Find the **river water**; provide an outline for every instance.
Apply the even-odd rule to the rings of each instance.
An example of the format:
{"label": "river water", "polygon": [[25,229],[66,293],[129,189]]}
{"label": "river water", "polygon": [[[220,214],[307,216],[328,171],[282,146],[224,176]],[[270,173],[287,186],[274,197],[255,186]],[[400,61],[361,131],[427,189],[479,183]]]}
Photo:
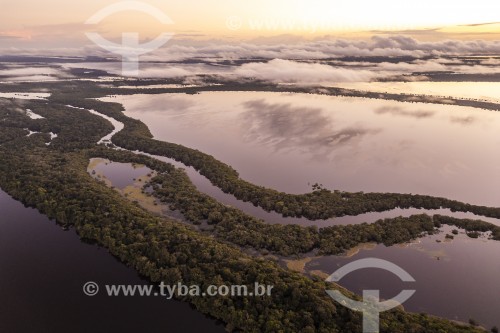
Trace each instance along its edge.
{"label": "river water", "polygon": [[[159,297],[109,297],[105,295],[105,284],[115,284],[148,285],[147,281],[140,278],[134,270],[123,265],[104,249],[82,242],[73,230],[65,231],[36,210],[25,207],[0,190],[0,332],[79,332],[83,333],[94,332],[224,332],[223,326],[199,313],[188,304]],[[100,284],[101,292],[95,297],[84,296],[82,287],[88,280]]]}
{"label": "river water", "polygon": [[[210,154],[238,170],[242,178],[257,184],[292,193],[308,192],[312,183],[319,182],[330,188],[349,191],[414,193],[441,196],[481,205],[500,206],[500,156],[496,150],[500,145],[500,114],[478,109],[452,106],[400,103],[391,101],[307,95],[252,92],[212,92],[195,95],[172,94],[119,96],[111,100],[124,103],[127,115],[145,122],[157,139],[178,143]],[[451,242],[445,241],[444,232],[451,233],[451,228],[445,227],[443,233],[422,239],[414,244],[388,247],[379,245],[347,257],[332,256],[313,259],[306,267],[306,271],[319,270],[328,275],[350,261],[367,257],[386,259],[399,265],[415,277],[417,294],[404,305],[409,311],[428,313],[462,321],[472,318],[489,327],[499,324],[500,297],[497,278],[500,274],[500,243],[484,239],[472,240],[462,232]],[[365,289],[381,289],[383,298],[391,298],[407,286],[394,280],[387,272],[371,270],[354,274],[341,281],[342,285],[359,294]],[[284,218],[239,201],[217,189],[190,167],[185,169],[199,190],[271,223],[288,223],[309,224],[308,220]],[[318,226],[366,222],[372,222],[376,219],[422,212],[418,210],[396,210],[362,216],[314,222]],[[476,218],[471,214],[455,216]],[[449,211],[438,211],[443,214],[452,215]],[[487,219],[497,225],[499,220]]]}
{"label": "river water", "polygon": [[445,197],[479,205],[500,206],[500,155],[497,150],[500,145],[500,113],[465,107],[402,103],[392,101],[310,95],[255,92],[208,92],[195,95],[173,94],[119,96],[110,100],[124,104],[128,116],[139,119],[148,125],[155,138],[180,144],[203,151],[232,166],[239,171],[242,178],[254,183],[290,193],[310,192],[313,183],[323,183],[327,188],[349,191],[414,193]]}

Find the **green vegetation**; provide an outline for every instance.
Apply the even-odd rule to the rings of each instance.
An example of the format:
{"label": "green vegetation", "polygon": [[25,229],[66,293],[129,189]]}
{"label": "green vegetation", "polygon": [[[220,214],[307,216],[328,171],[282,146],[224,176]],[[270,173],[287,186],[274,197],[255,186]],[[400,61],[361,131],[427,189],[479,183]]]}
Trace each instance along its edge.
{"label": "green vegetation", "polygon": [[453,211],[471,212],[477,215],[496,218],[500,218],[500,208],[496,208],[473,205],[443,198],[421,195],[389,193],[353,193],[316,188],[312,193],[297,195],[285,193],[252,184],[240,178],[236,170],[211,156],[197,150],[191,149],[177,144],[154,140],[147,126],[137,120],[129,118],[123,114],[123,108],[120,104],[112,103],[106,103],[95,100],[70,100],[66,95],[54,96],[55,100],[98,111],[124,123],[126,128],[114,136],[112,140],[114,144],[132,151],[138,150],[149,154],[163,156],[174,159],[188,166],[192,166],[200,173],[225,192],[233,195],[240,200],[250,202],[268,211],[276,211],[284,216],[303,217],[313,220],[349,215],[357,215],[369,212],[380,212],[400,208],[412,208],[433,209],[448,208]]}
{"label": "green vegetation", "polygon": [[[286,270],[271,260],[252,257],[233,244],[289,254],[317,249],[324,253],[339,253],[362,242],[375,241],[390,245],[417,237],[426,232],[432,232],[440,223],[449,224],[472,231],[491,231],[496,238],[499,230],[482,221],[468,221],[421,215],[379,221],[375,223],[351,226],[338,226],[321,229],[292,226],[271,226],[217,202],[197,191],[183,172],[170,165],[147,157],[96,146],[95,142],[111,130],[111,124],[82,110],[67,108],[67,104],[96,109],[125,123],[127,128],[116,136],[116,143],[125,147],[134,145],[134,139],[142,149],[154,143],[146,126],[123,115],[119,105],[81,99],[85,96],[97,96],[99,89],[87,82],[88,90],[71,83],[64,87],[66,93],[55,94],[50,102],[34,101],[20,105],[0,98],[0,187],[16,199],[40,211],[61,224],[74,227],[81,237],[104,246],[115,256],[154,282],[194,284],[205,286],[211,284],[251,284],[255,282],[274,285],[273,296],[269,298],[243,298],[213,297],[185,298],[199,310],[225,322],[229,330],[255,332],[361,332],[361,315],[336,304],[326,295],[325,290],[339,287]],[[86,171],[89,158],[100,156],[123,162],[141,163],[161,173],[153,180],[155,195],[182,211],[193,224],[206,221],[214,226],[215,238],[196,231],[189,226],[168,219],[154,216],[92,178]],[[293,196],[245,183],[252,195],[262,195],[274,205],[283,201],[280,213],[289,214],[284,209],[295,211],[295,216],[323,216],[319,209],[347,201],[338,211],[334,206],[328,212],[362,211],[365,198],[370,211],[400,203],[394,198],[388,199],[385,194],[380,194],[381,205],[365,194],[352,194],[322,190],[302,196]],[[479,329],[420,314],[412,314],[397,309],[381,314],[381,332],[481,332]],[[205,154],[172,144],[156,145],[154,149],[173,151],[186,165],[194,165],[205,161],[213,182],[223,187],[225,182],[241,185],[236,171],[227,179],[225,173],[232,170],[229,166],[221,173],[216,170],[221,163]],[[18,111],[20,107],[28,107],[47,119],[32,120]],[[58,133],[58,137],[47,147],[48,132]],[[41,132],[28,137],[24,128]],[[303,203],[305,208],[299,212],[295,206]],[[234,195],[249,195],[243,190]]]}
{"label": "green vegetation", "polygon": [[371,224],[366,223],[346,226],[338,225],[319,229],[315,226],[307,227],[296,225],[290,225],[268,224],[235,208],[221,204],[211,197],[198,191],[183,170],[175,168],[171,165],[147,156],[135,154],[125,151],[118,151],[106,149],[93,150],[89,157],[100,157],[112,160],[116,162],[127,162],[143,164],[160,173],[152,179],[149,185],[153,190],[153,194],[161,201],[170,205],[171,209],[180,211],[186,219],[196,225],[206,222],[213,227],[212,233],[220,239],[244,247],[248,247],[287,256],[304,254],[316,250],[322,255],[340,254],[362,243],[373,242],[382,243],[388,246],[399,243],[407,242],[427,234],[431,234],[443,224],[452,225],[472,231],[495,231],[494,238],[500,241],[500,228],[487,222],[450,218],[439,215],[432,217],[425,215],[416,215],[406,218],[401,217],[381,220]]}
{"label": "green vegetation", "polygon": [[491,238],[496,240],[500,240],[500,227],[490,223],[485,222],[480,220],[462,219],[447,216],[439,215],[434,215],[435,223],[436,221],[438,228],[442,224],[444,224],[458,227],[465,230],[469,232],[491,232],[492,234]]}
{"label": "green vegetation", "polygon": [[476,320],[475,320],[471,318],[470,320],[469,318],[469,324],[472,326],[477,326],[479,325]]}

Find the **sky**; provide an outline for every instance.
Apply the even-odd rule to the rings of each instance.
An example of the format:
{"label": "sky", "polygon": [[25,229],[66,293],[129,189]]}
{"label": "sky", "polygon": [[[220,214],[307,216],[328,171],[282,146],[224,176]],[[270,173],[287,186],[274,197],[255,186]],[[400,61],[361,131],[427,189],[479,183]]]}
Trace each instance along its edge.
{"label": "sky", "polygon": [[285,42],[291,36],[307,39],[317,39],[323,36],[352,39],[369,38],[375,35],[387,35],[391,34],[406,35],[425,41],[433,41],[450,39],[469,40],[496,40],[500,29],[500,2],[493,0],[478,0],[465,2],[454,0],[422,0],[409,2],[398,0],[254,0],[250,1],[226,0],[142,0],[138,2],[154,6],[158,12],[166,14],[173,23],[166,25],[145,13],[131,11],[115,13],[95,25],[85,25],[87,20],[108,5],[121,2],[116,0],[91,0],[79,1],[57,0],[0,0],[2,9],[0,13],[0,50],[44,49],[59,49],[79,47],[92,43],[85,37],[85,32],[96,32],[111,40],[119,40],[123,32],[138,32],[143,40],[152,40],[164,32],[175,33],[175,40],[225,40],[235,42],[263,39]]}

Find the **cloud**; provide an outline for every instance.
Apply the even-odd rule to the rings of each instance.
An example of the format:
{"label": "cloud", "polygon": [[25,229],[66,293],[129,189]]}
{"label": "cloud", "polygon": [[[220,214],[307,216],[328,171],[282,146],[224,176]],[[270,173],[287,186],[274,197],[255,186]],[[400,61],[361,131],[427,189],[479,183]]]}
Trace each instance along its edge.
{"label": "cloud", "polygon": [[500,24],[500,22],[490,22],[488,23],[483,23],[471,24],[461,25],[459,26],[466,27],[473,27],[484,26],[495,25]]}
{"label": "cloud", "polygon": [[412,117],[410,118],[420,119],[429,118],[433,116],[434,116],[435,112],[426,110],[408,110],[404,108],[396,106],[388,107],[390,106],[386,106],[378,108],[374,112],[377,114],[388,114],[397,116]]}
{"label": "cloud", "polygon": [[9,41],[10,40],[15,40],[20,39],[22,38],[18,36],[14,36],[4,35],[0,34],[0,40],[5,40]]}
{"label": "cloud", "polygon": [[454,116],[450,118],[451,123],[455,123],[463,125],[469,125],[475,122],[476,122],[477,119],[475,117],[471,116],[463,117],[458,117]]}
{"label": "cloud", "polygon": [[52,80],[60,78],[66,78],[71,76],[67,73],[54,67],[39,67],[35,66],[31,67],[22,67],[10,66],[6,68],[0,69],[0,77],[7,77],[7,81],[41,81]]}
{"label": "cloud", "polygon": [[42,75],[56,75],[60,73],[61,72],[56,69],[51,67],[20,67],[16,68],[12,68],[0,70],[0,75],[3,76],[21,76]]}
{"label": "cloud", "polygon": [[[272,39],[256,39],[252,41],[240,42],[233,42],[221,39],[203,40],[185,38],[189,33],[179,35],[160,49],[140,57],[144,61],[181,61],[191,59],[211,61],[218,61],[222,60],[233,61],[241,59],[266,60],[278,59],[295,60],[332,60],[350,56],[350,61],[363,57],[408,57],[415,58],[432,56],[437,57],[459,55],[489,54],[493,55],[500,54],[500,41],[469,40],[469,41],[446,39],[430,42],[424,42],[405,35],[377,35],[367,40],[353,39],[338,39],[331,36],[325,36],[320,39],[310,40],[296,38],[292,39],[286,36]],[[54,46],[43,39],[44,48],[14,48],[12,43],[7,44],[0,48],[0,53],[7,54],[66,55],[75,55],[86,56],[93,55],[119,57],[103,50],[87,41],[80,47],[75,47],[73,43],[68,43],[69,48],[62,48]],[[52,34],[59,38],[72,37],[79,27],[75,24],[68,25],[43,27],[34,35],[35,40],[41,36],[47,37]],[[60,31],[70,31],[69,37],[65,35]],[[426,63],[415,62],[416,67]],[[15,34],[20,37],[21,31]],[[33,45],[39,45],[33,40]],[[26,30],[23,34],[27,35]]]}
{"label": "cloud", "polygon": [[0,39],[15,40],[30,40],[31,38],[31,34],[26,31],[21,30],[15,31],[10,30],[12,31],[4,31],[0,32]]}
{"label": "cloud", "polygon": [[265,63],[261,62],[244,64],[235,70],[235,74],[242,77],[250,77],[274,82],[293,83],[301,83],[338,82],[354,82],[369,81],[375,77],[374,73],[369,71],[335,67],[314,63],[303,63],[294,61],[279,59],[275,59]]}
{"label": "cloud", "polygon": [[242,122],[246,131],[245,136],[248,140],[272,147],[276,150],[299,150],[307,153],[315,159],[322,159],[329,156],[333,151],[341,147],[354,145],[368,135],[377,134],[381,130],[365,128],[361,126],[354,126],[339,128],[338,124],[320,108],[304,107],[298,107],[285,103],[269,103],[264,100],[254,100],[243,103],[246,110],[242,115]]}
{"label": "cloud", "polygon": [[[157,67],[149,67],[141,69],[138,76],[145,78],[170,78],[183,77],[188,76],[194,74],[186,69],[177,67],[167,66],[161,66]],[[116,73],[119,74],[121,73]]]}
{"label": "cloud", "polygon": [[442,35],[440,36],[446,35],[442,32],[440,32],[441,28],[432,28],[428,29],[409,29],[396,31],[392,30],[391,31],[377,30],[371,30],[370,32],[376,35],[396,35],[394,34],[401,35],[426,35],[431,34],[435,36],[436,35]]}
{"label": "cloud", "polygon": [[[267,38],[255,39],[251,41],[237,42],[221,39],[207,40],[187,39],[181,35],[176,37],[163,48],[141,58],[148,61],[180,61],[189,59],[222,60],[255,59],[269,60],[276,59],[299,60],[322,60],[346,57],[411,57],[416,58],[429,56],[474,55],[478,53],[487,54],[500,54],[500,42],[479,40],[469,41],[446,39],[433,42],[423,42],[406,35],[377,35],[367,40],[352,39],[354,40],[340,39],[330,36],[325,36],[320,39],[308,40],[286,36],[275,37],[271,39]],[[94,48],[90,48],[86,51],[100,52]]]}
{"label": "cloud", "polygon": [[406,73],[418,72],[441,71],[447,71],[451,69],[437,60],[428,60],[424,61],[422,60],[417,60],[412,62],[401,62],[395,63],[383,62],[378,64],[373,68],[382,71],[397,72]]}
{"label": "cloud", "polygon": [[[465,62],[457,58],[451,59],[454,55],[466,56],[480,52],[486,54],[500,54],[500,41],[474,41],[444,40],[433,42],[423,42],[401,34],[393,36],[376,36],[367,40],[356,40],[334,39],[327,36],[322,39],[314,40],[295,39],[287,43],[279,43],[277,38],[272,44],[268,39],[256,40],[249,42],[232,43],[227,40],[191,40],[180,38],[163,48],[141,57],[141,77],[154,78],[190,77],[197,74],[218,75],[236,74],[239,78],[255,78],[276,82],[310,84],[348,82],[365,82],[386,77],[398,79],[402,75],[427,72],[450,71],[467,74],[490,73],[499,62],[494,59],[484,59]],[[76,49],[58,49],[46,48],[42,51],[34,49],[28,52],[14,48],[0,49],[0,53],[9,54],[61,55],[68,55],[113,57],[119,61],[114,63],[84,64],[90,68],[97,66],[114,74],[121,74],[120,57],[109,53],[94,45]],[[403,80],[423,80],[425,76],[407,76]],[[68,27],[76,29],[73,24]]]}

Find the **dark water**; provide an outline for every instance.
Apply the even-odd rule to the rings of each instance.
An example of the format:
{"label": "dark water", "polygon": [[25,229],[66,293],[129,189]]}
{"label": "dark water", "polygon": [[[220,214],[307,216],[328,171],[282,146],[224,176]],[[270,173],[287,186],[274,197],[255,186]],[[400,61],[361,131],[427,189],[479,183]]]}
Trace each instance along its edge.
{"label": "dark water", "polygon": [[[413,312],[423,312],[465,322],[472,318],[489,327],[500,324],[500,289],[497,285],[500,274],[500,242],[488,240],[484,237],[479,239],[471,239],[462,232],[452,241],[445,241],[445,233],[451,234],[452,228],[445,226],[440,234],[422,239],[414,243],[400,246],[386,247],[382,245],[371,246],[371,250],[362,249],[350,257],[332,256],[315,259],[305,266],[307,270],[322,270],[329,275],[340,267],[354,260],[371,257],[385,259],[398,265],[409,272],[415,279],[417,283],[404,283],[389,272],[376,269],[367,269],[350,274],[341,281],[342,285],[359,294],[368,289],[380,289],[382,298],[389,299],[396,295],[403,289],[416,289],[416,294],[404,304],[406,309]],[[235,206],[254,216],[258,216],[271,223],[281,223],[318,224],[318,221],[309,221],[302,219],[280,218],[278,214],[265,212],[261,208],[236,200],[233,196],[225,194],[192,168],[185,168],[189,176],[200,190],[227,204]],[[444,209],[433,211],[411,209],[405,210],[398,209],[387,212],[365,214],[355,217],[347,217],[329,220],[333,225],[337,219],[343,224],[349,220],[366,218],[372,222],[379,218],[422,213],[438,213],[466,217],[476,217],[472,214],[454,213]],[[129,163],[127,169],[116,162],[100,169],[108,179],[112,174],[119,179],[131,179],[130,174],[134,169]],[[180,168],[184,165],[165,158],[157,157],[162,160],[173,163]],[[319,221],[321,226],[326,221]]]}
{"label": "dark water", "polygon": [[[363,290],[375,289],[380,291],[381,298],[389,299],[395,296],[403,289],[413,289],[417,292],[403,305],[407,311],[422,312],[465,322],[472,318],[489,329],[494,326],[500,326],[500,288],[499,284],[500,270],[500,242],[481,239],[471,239],[461,233],[451,242],[444,241],[445,233],[441,234],[425,238],[415,244],[388,247],[380,245],[370,250],[363,249],[350,257],[329,256],[316,259],[306,265],[307,270],[322,270],[329,275],[347,263],[364,258],[375,258],[384,259],[396,264],[412,275],[416,283],[403,282],[393,274],[379,269],[363,269],[349,274],[340,281],[341,285],[361,295]],[[449,233],[452,228],[444,228]],[[442,239],[441,243],[435,242]]]}
{"label": "dark water", "polygon": [[[9,333],[126,332],[224,332],[223,327],[190,307],[187,303],[166,300],[160,297],[109,297],[101,295],[105,284],[122,284],[143,285],[148,283],[138,277],[135,271],[120,263],[105,250],[96,246],[82,243],[74,231],[64,231],[54,223],[33,209],[25,207],[0,190],[0,332]],[[82,286],[88,281],[93,281],[101,285],[101,294],[93,297],[83,295]]]}
{"label": "dark water", "polygon": [[[106,160],[106,162],[97,164],[94,170],[99,174],[104,174],[106,178],[110,180],[114,187],[121,189],[133,184],[135,180],[150,173],[152,170],[145,166],[139,165],[132,165],[128,163],[124,163],[112,162]],[[109,170],[113,170],[113,172],[109,172]]]}

